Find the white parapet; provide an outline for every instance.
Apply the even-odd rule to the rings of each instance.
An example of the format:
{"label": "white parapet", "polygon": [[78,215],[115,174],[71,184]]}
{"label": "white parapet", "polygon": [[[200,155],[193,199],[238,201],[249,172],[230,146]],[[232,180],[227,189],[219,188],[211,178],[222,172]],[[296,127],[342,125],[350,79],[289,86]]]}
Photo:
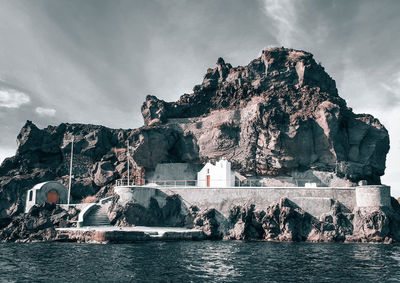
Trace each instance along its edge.
{"label": "white parapet", "polygon": [[356,187],[356,203],[357,207],[390,207],[391,205],[390,187],[382,185],[371,185],[369,186],[360,186]]}

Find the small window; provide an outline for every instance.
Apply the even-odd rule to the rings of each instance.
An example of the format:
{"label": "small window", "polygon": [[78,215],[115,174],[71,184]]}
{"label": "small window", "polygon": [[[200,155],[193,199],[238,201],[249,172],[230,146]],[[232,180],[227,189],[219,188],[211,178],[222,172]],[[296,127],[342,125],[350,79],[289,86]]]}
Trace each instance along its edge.
{"label": "small window", "polygon": [[29,191],[29,201],[32,201],[33,195],[33,191]]}
{"label": "small window", "polygon": [[207,173],[208,175],[210,170],[208,169],[207,169]]}

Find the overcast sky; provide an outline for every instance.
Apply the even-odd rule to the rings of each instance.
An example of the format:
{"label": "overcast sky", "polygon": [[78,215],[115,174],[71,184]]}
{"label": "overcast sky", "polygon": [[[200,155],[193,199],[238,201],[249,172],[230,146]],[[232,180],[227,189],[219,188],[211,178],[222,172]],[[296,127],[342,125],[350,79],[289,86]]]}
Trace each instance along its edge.
{"label": "overcast sky", "polygon": [[0,0],[0,160],[15,153],[17,134],[27,119],[31,120],[40,127],[67,122],[100,124],[115,128],[136,128],[143,124],[140,109],[146,95],[151,94],[168,101],[177,100],[181,94],[191,92],[194,85],[200,83],[207,69],[214,66],[218,57],[222,57],[233,65],[246,65],[253,59],[260,56],[261,50],[270,46],[282,46],[310,51],[336,81],[340,94],[357,113],[367,112],[380,119],[390,132],[391,145],[384,182],[392,186],[392,194],[400,197],[400,166],[396,159],[400,158],[400,10],[400,1],[361,1],[263,0],[155,1],[50,0],[40,1]]}

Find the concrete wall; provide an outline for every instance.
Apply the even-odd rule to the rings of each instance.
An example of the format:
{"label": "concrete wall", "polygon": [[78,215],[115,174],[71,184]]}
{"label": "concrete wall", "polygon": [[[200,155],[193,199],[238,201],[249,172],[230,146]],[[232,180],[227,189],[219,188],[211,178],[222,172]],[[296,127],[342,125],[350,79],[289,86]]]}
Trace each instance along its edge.
{"label": "concrete wall", "polygon": [[269,205],[275,202],[279,202],[282,197],[287,197],[303,209],[313,215],[318,216],[329,211],[334,200],[338,200],[351,211],[356,205],[355,188],[301,188],[297,187],[289,188],[265,188],[243,187],[239,188],[235,187],[231,188],[187,188],[178,187],[174,188],[160,188],[160,190],[171,193],[173,192],[181,196],[188,206],[195,205],[201,209],[214,208],[221,212],[226,218],[231,208],[236,205],[245,206],[251,204],[255,204],[257,209],[264,209]]}
{"label": "concrete wall", "polygon": [[360,186],[356,188],[356,202],[358,207],[380,207],[385,206],[390,207],[391,205],[390,187],[386,186]]}
{"label": "concrete wall", "polygon": [[[172,193],[161,190],[155,188],[147,187],[130,187],[124,186],[126,187],[115,187],[114,192],[120,196],[118,201],[120,205],[124,206],[129,202],[133,202],[147,208],[150,206],[150,199],[152,198],[157,201],[160,208],[164,207],[167,202],[167,197]],[[188,206],[183,202],[181,209],[184,212],[188,212]]]}
{"label": "concrete wall", "polygon": [[215,208],[227,218],[232,207],[236,205],[245,206],[253,204],[259,209],[264,209],[271,204],[275,202],[279,202],[282,197],[286,197],[295,203],[304,210],[316,217],[329,212],[335,200],[340,202],[350,212],[357,207],[367,207],[390,206],[390,187],[384,186],[365,186],[363,187],[331,188],[324,187],[320,188],[284,187],[269,188],[265,187],[240,187],[212,188],[174,187],[163,188],[135,187],[122,187],[116,188],[115,192],[120,195],[120,200],[122,203],[133,200],[147,207],[150,197],[154,197],[161,202],[165,199],[165,194],[179,194],[188,208],[194,204],[201,209]]}
{"label": "concrete wall", "polygon": [[209,208],[215,208],[226,216],[234,205],[242,205],[255,204],[258,209],[263,209],[274,202],[278,202],[283,197],[287,197],[304,210],[317,217],[324,213],[328,213],[335,200],[343,204],[350,212],[356,207],[371,207],[386,206],[390,207],[390,187],[384,186],[365,186],[363,187],[333,188],[303,188],[299,187],[285,188],[236,188],[238,187],[230,188],[168,188],[168,191],[172,191],[180,195],[188,205],[197,205],[200,209]]}
{"label": "concrete wall", "polygon": [[162,163],[157,165],[154,171],[146,172],[146,178],[148,181],[167,180],[196,180],[197,176],[197,172],[201,169],[201,165],[196,165],[188,163]]}

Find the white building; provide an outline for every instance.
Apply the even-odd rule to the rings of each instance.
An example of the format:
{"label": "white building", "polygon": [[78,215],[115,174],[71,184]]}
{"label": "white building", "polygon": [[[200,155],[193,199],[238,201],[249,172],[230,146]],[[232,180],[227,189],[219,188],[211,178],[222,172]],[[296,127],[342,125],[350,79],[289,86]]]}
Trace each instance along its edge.
{"label": "white building", "polygon": [[235,186],[235,172],[231,170],[231,164],[227,159],[222,159],[214,165],[212,163],[208,162],[197,175],[198,187],[231,187]]}
{"label": "white building", "polygon": [[25,213],[28,213],[31,208],[36,204],[41,204],[45,202],[51,203],[62,204],[68,203],[67,202],[68,189],[60,183],[56,181],[49,181],[41,183],[35,185],[32,189],[28,190],[27,195],[25,209]]}

